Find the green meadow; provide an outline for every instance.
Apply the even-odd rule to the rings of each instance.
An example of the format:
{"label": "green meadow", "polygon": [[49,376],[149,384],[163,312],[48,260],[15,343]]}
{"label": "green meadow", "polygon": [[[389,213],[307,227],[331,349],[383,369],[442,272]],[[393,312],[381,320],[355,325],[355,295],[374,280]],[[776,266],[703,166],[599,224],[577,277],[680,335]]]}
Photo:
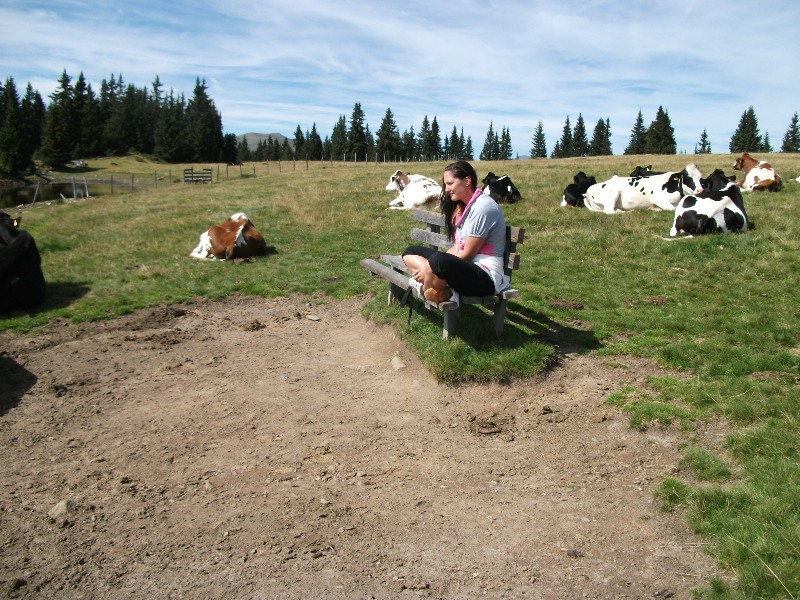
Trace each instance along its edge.
{"label": "green meadow", "polygon": [[[733,175],[734,155],[695,155],[580,158],[474,163],[481,178],[489,171],[510,175],[524,197],[519,203],[502,207],[509,223],[526,228],[520,268],[513,277],[522,298],[511,303],[504,337],[493,339],[490,315],[477,307],[466,307],[455,340],[441,340],[441,313],[416,307],[408,325],[408,310],[386,303],[387,282],[370,276],[358,263],[364,257],[400,252],[409,240],[410,214],[385,208],[393,195],[383,189],[396,168],[440,179],[444,164],[291,163],[245,166],[244,173],[209,185],[162,185],[150,190],[24,208],[23,225],[38,241],[49,294],[40,311],[1,316],[0,327],[32,336],[52,318],[79,321],[111,318],[143,307],[238,294],[276,297],[298,293],[314,304],[363,294],[365,317],[394,328],[441,383],[453,385],[468,381],[516,382],[556,365],[562,352],[589,352],[611,362],[619,355],[647,357],[681,375],[651,378],[647,389],[615,389],[608,402],[629,415],[631,427],[671,426],[682,430],[680,476],[663,480],[658,493],[664,510],[680,510],[734,582],[710,581],[696,591],[703,598],[800,598],[800,183],[800,154],[762,154],[784,178],[783,191],[743,195],[754,231],[668,241],[673,214],[647,211],[607,215],[559,205],[563,189],[580,170],[601,180],[649,163],[657,170],[677,170],[694,161],[705,175],[718,167]],[[202,231],[236,212],[245,211],[275,252],[245,264],[193,260],[189,255]],[[134,172],[169,180],[182,166],[155,164],[139,156],[91,161],[93,172]],[[730,431],[723,448],[709,448],[698,425],[711,419],[727,421]]]}

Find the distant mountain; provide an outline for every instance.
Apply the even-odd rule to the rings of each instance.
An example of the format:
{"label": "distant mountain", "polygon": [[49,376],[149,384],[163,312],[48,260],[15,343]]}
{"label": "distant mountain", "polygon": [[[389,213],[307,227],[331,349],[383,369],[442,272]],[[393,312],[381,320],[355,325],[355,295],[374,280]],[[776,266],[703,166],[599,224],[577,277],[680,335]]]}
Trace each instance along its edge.
{"label": "distant mountain", "polygon": [[[248,133],[236,136],[237,143],[246,138],[249,150],[255,151],[258,145],[261,140],[267,141],[270,137],[281,146],[286,138],[285,136],[279,133],[269,133],[265,134],[261,133],[248,132]],[[293,145],[293,140],[289,140],[290,145]]]}

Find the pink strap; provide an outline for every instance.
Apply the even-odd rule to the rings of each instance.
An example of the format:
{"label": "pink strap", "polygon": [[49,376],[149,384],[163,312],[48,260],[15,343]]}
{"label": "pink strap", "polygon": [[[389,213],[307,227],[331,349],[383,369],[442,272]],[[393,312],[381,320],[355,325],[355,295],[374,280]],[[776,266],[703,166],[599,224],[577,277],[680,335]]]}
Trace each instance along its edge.
{"label": "pink strap", "polygon": [[475,191],[473,195],[465,207],[463,211],[455,223],[456,227],[459,227],[465,218],[469,210],[475,201],[482,193],[482,190],[479,186]]}

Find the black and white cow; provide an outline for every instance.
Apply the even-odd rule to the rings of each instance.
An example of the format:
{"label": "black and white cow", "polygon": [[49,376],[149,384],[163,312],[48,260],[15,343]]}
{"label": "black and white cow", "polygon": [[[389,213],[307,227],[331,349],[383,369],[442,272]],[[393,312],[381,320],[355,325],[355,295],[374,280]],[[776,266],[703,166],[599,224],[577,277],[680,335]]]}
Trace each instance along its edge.
{"label": "black and white cow", "polygon": [[521,199],[521,195],[519,191],[513,183],[508,175],[497,176],[493,173],[489,172],[486,177],[482,180],[484,185],[484,192],[491,196],[497,203],[506,203],[510,204],[515,203]]}
{"label": "black and white cow", "polygon": [[717,168],[706,178],[701,178],[701,185],[704,191],[716,192],[722,190],[731,182],[736,182],[736,175],[727,176],[722,169]]}
{"label": "black and white cow", "polygon": [[617,212],[638,209],[667,210],[672,211],[683,196],[703,192],[700,184],[701,174],[696,165],[690,164],[678,172],[669,172],[648,177],[624,177],[614,176],[610,179],[591,186],[584,196],[584,204],[589,210],[611,214]]}
{"label": "black and white cow", "polygon": [[562,197],[561,206],[571,206],[580,207],[584,206],[584,195],[589,187],[597,183],[595,176],[587,176],[583,171],[579,171],[573,178],[573,182],[565,187]]}
{"label": "black and white cow", "polygon": [[735,182],[729,182],[722,190],[714,191],[705,191],[701,194],[695,195],[688,195],[681,199],[675,209],[675,215],[670,235],[673,237],[679,234],[698,235],[713,233],[735,232],[744,231],[752,228],[745,211],[741,190]]}

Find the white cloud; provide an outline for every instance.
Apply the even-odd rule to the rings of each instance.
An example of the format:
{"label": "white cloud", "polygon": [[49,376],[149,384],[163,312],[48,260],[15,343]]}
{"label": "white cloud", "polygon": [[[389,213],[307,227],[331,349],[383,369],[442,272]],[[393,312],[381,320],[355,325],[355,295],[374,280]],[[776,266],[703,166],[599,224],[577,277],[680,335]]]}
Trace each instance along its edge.
{"label": "white cloud", "polygon": [[314,122],[324,138],[342,113],[349,117],[355,102],[361,103],[373,133],[390,106],[401,131],[436,116],[443,133],[462,126],[479,150],[490,122],[510,129],[515,152],[526,154],[537,122],[542,120],[550,148],[560,136],[567,115],[573,125],[580,112],[590,134],[599,118],[610,118],[614,151],[621,154],[640,108],[647,126],[661,105],[670,115],[679,147],[691,152],[705,128],[714,151],[724,152],[742,113],[753,104],[763,133],[768,130],[773,146],[778,146],[793,113],[799,110],[796,31],[800,7],[794,0],[767,1],[748,14],[720,0],[637,3],[605,1],[501,1],[467,0],[456,5],[409,0],[398,7],[381,2],[296,0],[291,3],[215,0],[200,3],[140,1],[113,3],[108,0],[33,0],[24,7],[9,0],[0,0],[0,74],[14,77],[20,89],[29,81],[45,96],[53,90],[63,69],[75,78],[81,70],[94,86],[113,73],[142,88],[159,75],[164,85],[190,97],[196,77],[205,78],[228,132],[277,131],[290,135],[298,124],[306,131]]}

